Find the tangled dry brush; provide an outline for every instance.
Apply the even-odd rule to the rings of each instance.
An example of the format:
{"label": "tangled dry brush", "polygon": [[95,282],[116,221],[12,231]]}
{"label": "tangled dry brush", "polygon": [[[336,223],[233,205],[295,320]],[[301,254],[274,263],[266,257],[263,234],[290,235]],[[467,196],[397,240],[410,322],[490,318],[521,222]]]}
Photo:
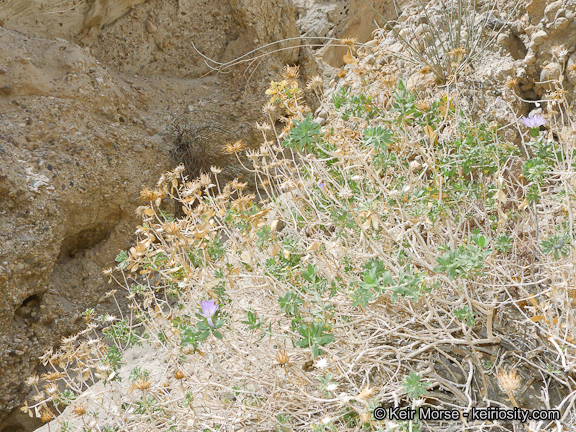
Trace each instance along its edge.
{"label": "tangled dry brush", "polygon": [[[182,177],[182,165],[162,177],[154,190],[144,190],[137,245],[119,255],[109,276],[128,292],[133,314],[113,317],[86,311],[87,329],[42,359],[54,372],[27,380],[39,389],[35,404],[24,408],[48,421],[66,406],[76,416],[52,425],[53,430],[117,431],[266,431],[519,430],[568,430],[576,425],[576,354],[574,242],[574,127],[559,122],[560,114],[544,113],[545,127],[473,122],[461,103],[457,86],[444,86],[445,93],[418,99],[394,75],[393,56],[377,44],[363,48],[348,39],[347,67],[340,72],[342,85],[326,98],[319,77],[300,87],[297,68],[287,68],[282,79],[270,85],[260,148],[246,152],[255,190],[238,181],[220,184],[218,167],[196,179]],[[496,421],[376,420],[373,410],[379,407],[431,407],[461,411],[486,407],[560,410],[556,421],[530,421],[524,424]],[[324,119],[315,118],[302,101],[306,90],[320,98]],[[167,200],[177,200],[185,216],[176,220],[164,210]],[[517,127],[523,143],[512,143],[503,138],[505,127]],[[241,142],[227,147],[231,154],[245,151]]]}

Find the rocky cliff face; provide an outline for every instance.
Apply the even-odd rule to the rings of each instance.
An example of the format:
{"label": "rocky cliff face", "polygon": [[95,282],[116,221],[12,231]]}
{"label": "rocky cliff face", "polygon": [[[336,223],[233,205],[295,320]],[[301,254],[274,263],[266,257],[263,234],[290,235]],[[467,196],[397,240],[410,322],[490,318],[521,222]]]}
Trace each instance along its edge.
{"label": "rocky cliff face", "polygon": [[22,379],[36,367],[38,355],[76,327],[83,310],[104,300],[105,289],[101,270],[128,241],[139,185],[149,183],[149,176],[159,173],[168,165],[168,146],[157,133],[161,125],[146,116],[149,98],[145,93],[117,80],[81,47],[65,41],[53,41],[3,30],[0,34],[0,56],[2,63],[0,107],[0,236],[0,344],[3,349],[0,353],[0,410],[5,413],[16,406],[24,389]]}

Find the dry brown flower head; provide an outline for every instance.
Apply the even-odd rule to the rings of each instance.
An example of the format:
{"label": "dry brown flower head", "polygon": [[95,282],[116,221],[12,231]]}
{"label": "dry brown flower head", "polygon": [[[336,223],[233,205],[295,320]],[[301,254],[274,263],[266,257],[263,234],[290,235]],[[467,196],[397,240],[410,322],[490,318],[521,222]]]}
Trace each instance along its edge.
{"label": "dry brown flower head", "polygon": [[300,65],[291,66],[287,65],[284,67],[284,71],[281,75],[285,78],[290,80],[294,80],[298,79],[300,75],[299,66]]}
{"label": "dry brown flower head", "polygon": [[351,49],[353,49],[354,46],[357,41],[357,39],[355,38],[342,38],[340,41],[340,43],[347,46]]}
{"label": "dry brown flower head", "polygon": [[252,196],[250,195],[246,195],[237,199],[232,202],[232,208],[239,212],[242,212],[248,210],[252,201]]}
{"label": "dry brown flower head", "polygon": [[200,185],[204,186],[208,186],[211,182],[210,176],[206,174],[201,174],[199,181]]}
{"label": "dry brown flower head", "polygon": [[496,376],[500,389],[507,394],[512,394],[520,388],[521,378],[518,374],[518,368],[514,368],[506,372],[504,369],[500,369],[496,374]]}
{"label": "dry brown flower head", "polygon": [[463,47],[460,47],[453,49],[447,53],[450,55],[452,55],[457,58],[457,59],[459,62],[462,58],[467,52],[467,50]]}
{"label": "dry brown flower head", "polygon": [[162,198],[165,197],[165,192],[160,190],[151,190],[145,187],[144,188],[140,193],[140,200],[146,202],[152,202]]}
{"label": "dry brown flower head", "polygon": [[396,87],[397,85],[397,81],[395,76],[391,75],[385,75],[381,80],[383,86],[388,87]]}
{"label": "dry brown flower head", "polygon": [[73,414],[79,417],[83,416],[87,412],[87,408],[86,405],[80,404],[73,406]]}
{"label": "dry brown flower head", "polygon": [[40,375],[42,380],[50,381],[54,381],[62,377],[64,375],[60,372],[54,371],[56,372],[51,372]]}
{"label": "dry brown flower head", "polygon": [[46,393],[50,396],[54,395],[58,392],[58,388],[57,385],[53,384],[49,384],[51,385],[47,385],[45,388]]}
{"label": "dry brown flower head", "polygon": [[419,101],[414,104],[414,105],[418,110],[424,112],[428,111],[431,107],[431,105],[425,101]]}
{"label": "dry brown flower head", "polygon": [[276,113],[277,109],[277,105],[273,103],[269,102],[270,103],[266,103],[263,107],[262,110],[264,114],[274,115]]}
{"label": "dry brown flower head", "polygon": [[47,423],[51,421],[54,417],[53,413],[47,408],[45,407],[43,407],[40,412],[40,418],[43,422]]}
{"label": "dry brown flower head", "polygon": [[289,362],[290,364],[290,359],[289,357],[285,352],[279,351],[276,356],[276,360],[280,366],[286,366]]}
{"label": "dry brown flower head", "polygon": [[366,386],[356,397],[356,399],[363,400],[367,399],[368,398],[373,395],[376,391],[376,389],[375,388],[371,388],[368,386]]}
{"label": "dry brown flower head", "polygon": [[518,85],[519,85],[520,81],[521,80],[517,77],[513,77],[515,78],[511,78],[505,82],[507,83],[505,84],[507,88],[512,89]]}
{"label": "dry brown flower head", "polygon": [[225,152],[229,154],[231,154],[239,152],[245,149],[246,146],[241,139],[232,144],[228,143],[225,147]]}
{"label": "dry brown flower head", "polygon": [[432,69],[429,65],[425,65],[422,69],[419,70],[419,73],[422,74],[426,74],[432,71]]}
{"label": "dry brown flower head", "polygon": [[180,230],[181,228],[179,223],[173,222],[168,222],[163,225],[164,232],[165,232],[169,235],[173,236],[177,236],[180,234]]}
{"label": "dry brown flower head", "polygon": [[322,86],[323,82],[322,78],[318,75],[316,75],[308,81],[307,85],[307,89],[311,90],[315,89],[323,87]]}
{"label": "dry brown flower head", "polygon": [[246,188],[247,184],[248,183],[244,183],[240,182],[236,179],[234,179],[231,183],[232,188],[240,191]]}
{"label": "dry brown flower head", "polygon": [[134,387],[140,390],[145,390],[151,387],[151,380],[144,378],[140,378],[134,383]]}
{"label": "dry brown flower head", "polygon": [[39,381],[39,379],[38,375],[32,375],[25,380],[25,382],[28,386],[32,386],[36,385]]}
{"label": "dry brown flower head", "polygon": [[256,122],[256,129],[262,131],[267,131],[271,130],[271,128],[270,124],[265,122],[261,123],[260,122]]}

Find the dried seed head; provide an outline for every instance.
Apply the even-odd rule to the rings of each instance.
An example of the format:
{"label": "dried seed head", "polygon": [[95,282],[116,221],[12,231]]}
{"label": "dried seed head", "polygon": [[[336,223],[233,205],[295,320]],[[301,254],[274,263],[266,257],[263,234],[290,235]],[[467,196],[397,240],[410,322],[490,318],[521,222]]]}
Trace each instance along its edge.
{"label": "dried seed head", "polygon": [[40,418],[43,422],[47,423],[51,421],[54,417],[54,416],[51,411],[44,407],[41,411],[41,415]]}
{"label": "dried seed head", "polygon": [[514,368],[508,371],[501,369],[496,373],[496,377],[498,381],[499,386],[502,391],[508,394],[512,394],[520,388],[521,378],[518,374],[518,369]]}
{"label": "dried seed head", "polygon": [[199,181],[200,183],[200,185],[205,186],[209,185],[211,182],[210,176],[209,176],[206,174],[202,174]]}
{"label": "dried seed head", "polygon": [[53,384],[51,384],[45,387],[45,389],[46,393],[50,396],[55,395],[53,394],[57,393],[58,389],[57,385]]}
{"label": "dried seed head", "polygon": [[463,55],[467,53],[467,50],[463,47],[458,47],[460,48],[456,48],[448,52],[449,55],[453,55],[455,57],[459,60],[461,60],[463,56]]}
{"label": "dried seed head", "polygon": [[277,105],[269,102],[263,106],[262,110],[264,114],[274,115],[276,113],[277,109]]}
{"label": "dried seed head", "polygon": [[287,79],[295,80],[300,76],[299,67],[298,65],[294,66],[290,66],[286,65],[282,74],[283,77]]}
{"label": "dried seed head", "polygon": [[426,74],[432,71],[432,69],[429,65],[425,65],[422,69],[420,69],[419,73],[422,74]]}
{"label": "dried seed head", "polygon": [[25,382],[28,386],[32,386],[36,385],[39,381],[39,379],[38,375],[32,375],[25,380]]}
{"label": "dried seed head", "polygon": [[236,153],[241,151],[245,149],[246,145],[241,141],[243,140],[238,140],[240,141],[237,141],[233,144],[228,143],[225,147],[225,152],[229,154]]}
{"label": "dried seed head", "polygon": [[375,388],[371,388],[368,386],[362,390],[356,397],[356,399],[363,400],[367,399],[368,398],[373,395],[376,391],[376,389]]}
{"label": "dried seed head", "polygon": [[134,383],[134,387],[135,387],[140,390],[144,390],[148,389],[151,385],[151,380],[144,378],[140,378]]}
{"label": "dried seed head", "polygon": [[518,77],[508,79],[505,85],[510,89],[512,89],[518,85],[520,81]]}
{"label": "dried seed head", "polygon": [[80,417],[87,413],[87,409],[86,405],[82,405],[78,404],[80,405],[76,405],[73,407],[73,411],[74,415]]}
{"label": "dried seed head", "polygon": [[289,357],[285,352],[279,351],[276,356],[276,361],[278,362],[280,366],[284,366],[289,363]]}
{"label": "dried seed head", "polygon": [[314,89],[321,88],[323,83],[323,82],[322,78],[318,75],[317,75],[308,81],[307,85],[307,89],[311,90]]}
{"label": "dried seed head", "polygon": [[345,38],[341,39],[340,43],[347,46],[351,49],[355,46],[354,45],[357,41],[357,39],[355,38]]}
{"label": "dried seed head", "polygon": [[424,101],[419,101],[414,104],[414,105],[418,110],[424,112],[428,111],[431,107],[432,106],[428,103]]}
{"label": "dried seed head", "polygon": [[150,202],[155,201],[156,197],[156,195],[154,191],[149,189],[145,187],[140,193],[140,199],[145,202]]}
{"label": "dried seed head", "polygon": [[60,372],[51,372],[49,373],[44,374],[40,377],[44,380],[49,381],[54,381],[62,377],[64,375]]}
{"label": "dried seed head", "polygon": [[256,122],[256,129],[260,130],[261,131],[267,131],[271,130],[271,128],[270,124],[265,122],[263,123]]}

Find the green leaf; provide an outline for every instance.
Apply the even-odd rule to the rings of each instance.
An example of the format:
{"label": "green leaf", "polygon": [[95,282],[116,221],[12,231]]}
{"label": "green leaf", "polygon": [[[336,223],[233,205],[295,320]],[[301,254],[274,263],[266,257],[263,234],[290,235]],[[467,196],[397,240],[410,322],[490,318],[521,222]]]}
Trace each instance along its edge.
{"label": "green leaf", "polygon": [[431,384],[427,382],[422,382],[421,379],[422,378],[421,374],[410,371],[409,376],[405,377],[403,384],[404,389],[407,395],[408,395],[414,399],[418,399],[419,397],[427,394],[426,388],[430,386]]}
{"label": "green leaf", "polygon": [[364,137],[362,141],[365,145],[374,147],[377,151],[378,150],[386,149],[388,144],[390,144],[393,142],[392,137],[392,132],[386,129],[381,126],[375,127],[369,127],[364,130]]}
{"label": "green leaf", "polygon": [[283,146],[300,151],[306,150],[311,153],[314,149],[313,144],[320,142],[320,131],[321,127],[319,123],[312,121],[312,114],[310,114],[302,121],[295,120],[294,125],[290,131],[290,133],[283,142]]}

